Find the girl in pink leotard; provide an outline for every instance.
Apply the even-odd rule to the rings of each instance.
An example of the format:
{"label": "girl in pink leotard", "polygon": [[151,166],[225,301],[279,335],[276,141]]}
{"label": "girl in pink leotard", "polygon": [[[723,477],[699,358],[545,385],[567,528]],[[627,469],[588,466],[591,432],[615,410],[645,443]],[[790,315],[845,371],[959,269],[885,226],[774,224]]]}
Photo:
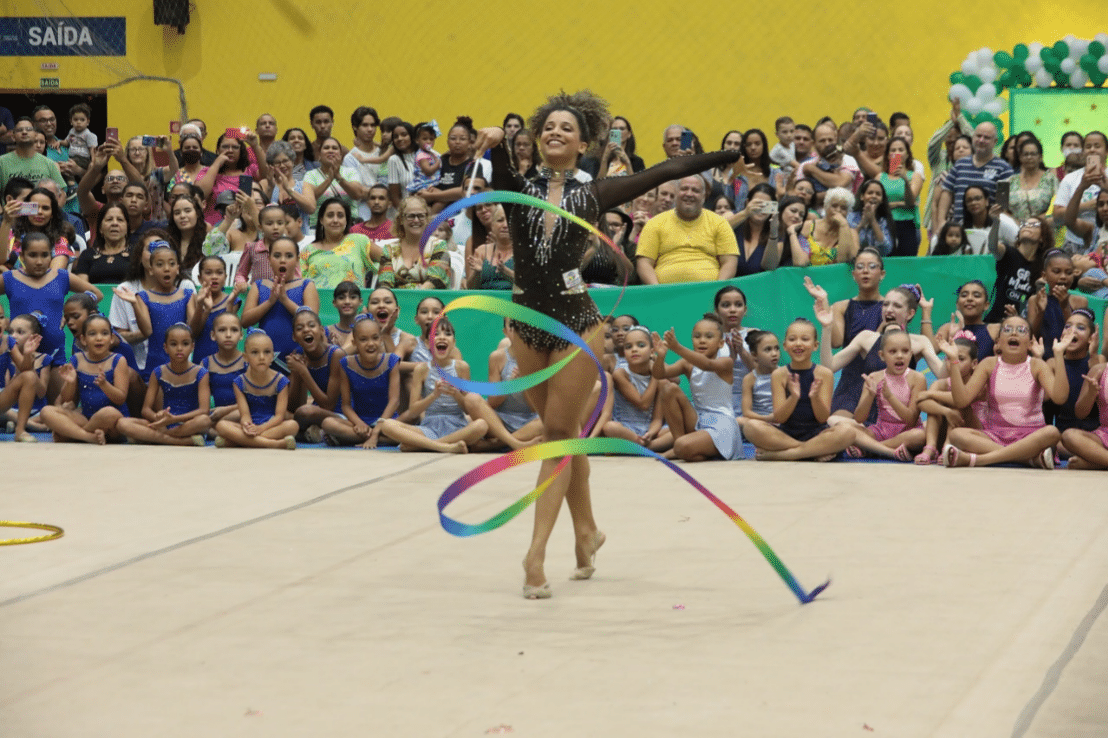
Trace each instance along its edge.
{"label": "girl in pink leotard", "polygon": [[[925,445],[922,452],[915,457],[915,464],[928,465],[938,461],[940,447],[949,429],[961,426],[980,429],[987,418],[987,392],[983,391],[966,409],[959,409],[954,406],[949,377],[936,381],[918,397],[920,411],[927,414],[925,428]],[[969,331],[956,332],[953,344],[957,350],[958,368],[964,382],[968,381],[977,366],[979,354],[976,339]]]}
{"label": "girl in pink leotard", "polygon": [[946,354],[950,372],[953,399],[956,407],[965,408],[988,386],[988,410],[983,429],[951,428],[941,457],[946,467],[979,466],[1021,461],[1040,468],[1054,469],[1053,448],[1062,436],[1054,426],[1046,425],[1041,406],[1046,393],[1054,403],[1063,403],[1068,395],[1068,380],[1061,355],[1072,338],[1072,328],[1053,342],[1054,355],[1050,363],[1030,355],[1032,342],[1030,325],[1025,319],[1013,315],[1002,322],[996,346],[1000,354],[981,361],[967,383],[958,370],[957,349],[945,341],[941,347]]}
{"label": "girl in pink leotard", "polygon": [[[864,385],[853,419],[844,421],[855,426],[855,443],[845,450],[850,457],[861,457],[866,453],[907,462],[913,460],[913,452],[922,448],[924,443],[924,431],[919,419],[918,397],[927,387],[925,378],[921,373],[910,368],[912,361],[912,347],[909,335],[902,328],[891,326],[882,334],[879,354],[887,369],[863,375]],[[875,400],[878,408],[876,423],[866,423]]]}
{"label": "girl in pink leotard", "polygon": [[1063,444],[1074,453],[1068,461],[1068,468],[1101,470],[1108,469],[1108,376],[1107,365],[1103,362],[1091,368],[1089,374],[1083,376],[1084,383],[1076,405],[1076,412],[1079,416],[1087,414],[1092,410],[1093,402],[1097,403],[1099,410],[1099,427],[1093,431],[1085,431],[1078,428],[1067,429],[1062,436]]}

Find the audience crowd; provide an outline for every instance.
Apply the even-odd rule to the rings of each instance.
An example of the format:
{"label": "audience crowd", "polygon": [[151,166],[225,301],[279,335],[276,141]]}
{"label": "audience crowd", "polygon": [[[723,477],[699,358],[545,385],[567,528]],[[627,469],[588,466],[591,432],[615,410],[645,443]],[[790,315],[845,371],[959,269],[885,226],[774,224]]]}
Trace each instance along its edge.
{"label": "audience crowd", "polygon": [[[266,113],[250,128],[227,128],[207,150],[208,128],[200,118],[185,122],[178,136],[95,137],[87,105],[66,110],[70,131],[60,137],[58,112],[43,106],[12,124],[12,150],[0,157],[0,288],[12,307],[0,356],[0,408],[9,409],[17,440],[42,423],[60,440],[201,443],[211,433],[223,446],[294,446],[296,437],[376,446],[379,439],[439,451],[527,444],[540,437],[522,399],[468,396],[437,380],[439,373],[468,374],[449,327],[431,342],[427,330],[442,301],[420,302],[422,337],[396,330],[395,289],[513,289],[514,252],[504,210],[495,204],[468,208],[423,240],[426,225],[448,205],[489,187],[492,169],[469,118],[461,115],[444,133],[435,121],[412,123],[363,105],[350,113],[350,133],[336,135],[334,110],[322,104],[307,112],[308,129],[286,127]],[[773,142],[759,129],[725,132],[719,147],[742,151],[734,165],[668,183],[604,215],[599,225],[622,253],[597,238],[580,269],[588,285],[665,284],[724,280],[787,266],[852,264],[860,295],[834,305],[811,283],[818,323],[795,322],[780,339],[741,327],[746,304],[723,289],[687,349],[671,333],[661,337],[633,323],[610,327],[615,404],[595,431],[626,436],[686,459],[731,456],[718,438],[694,443],[696,404],[666,379],[707,370],[734,387],[732,417],[765,459],[823,458],[843,452],[936,462],[941,435],[951,444],[940,460],[953,466],[1024,460],[1051,467],[1054,454],[1076,455],[1077,466],[1104,466],[1097,413],[1105,413],[1095,318],[1081,294],[1108,297],[1108,181],[1104,175],[1108,138],[1098,130],[1062,136],[1063,167],[1046,168],[1043,142],[1026,130],[1001,142],[993,123],[971,126],[956,104],[917,159],[911,117],[859,108],[848,121],[776,119]],[[985,254],[996,257],[996,283],[962,286],[957,324],[932,331],[929,303],[917,285],[880,291],[886,257]],[[583,154],[573,175],[580,180],[624,176],[646,167],[631,121],[616,115],[600,149]],[[534,134],[516,113],[503,119],[510,162],[526,177],[544,176]],[[663,130],[655,158],[686,156],[706,149],[696,133],[676,123]],[[318,290],[333,290],[340,323],[320,326]],[[922,360],[949,386],[929,389],[913,368]],[[1017,385],[1039,400],[1015,411],[1004,403]],[[96,315],[99,285],[114,290],[109,317]],[[512,373],[509,347],[490,360],[490,372]],[[923,334],[898,336],[918,309],[925,315]],[[988,369],[984,378],[952,370],[960,363]],[[426,418],[450,411],[455,420],[430,428]],[[826,372],[840,369],[844,400],[840,396]],[[677,365],[664,365],[667,350],[683,357]],[[238,350],[242,329],[253,326],[244,350]],[[365,395],[380,380],[380,404]],[[73,354],[68,355],[63,325],[73,334]],[[792,368],[776,368],[783,347]]]}

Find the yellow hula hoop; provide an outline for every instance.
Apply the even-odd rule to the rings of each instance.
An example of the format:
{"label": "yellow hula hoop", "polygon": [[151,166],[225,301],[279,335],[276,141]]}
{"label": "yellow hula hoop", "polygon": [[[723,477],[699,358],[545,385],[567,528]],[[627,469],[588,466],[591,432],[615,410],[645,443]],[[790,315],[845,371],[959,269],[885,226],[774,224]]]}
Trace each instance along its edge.
{"label": "yellow hula hoop", "polygon": [[9,545],[26,544],[47,541],[59,538],[64,535],[64,530],[57,526],[46,524],[26,522],[8,521],[0,521],[0,528],[21,528],[38,529],[50,532],[49,534],[42,536],[12,539],[0,539],[0,546]]}

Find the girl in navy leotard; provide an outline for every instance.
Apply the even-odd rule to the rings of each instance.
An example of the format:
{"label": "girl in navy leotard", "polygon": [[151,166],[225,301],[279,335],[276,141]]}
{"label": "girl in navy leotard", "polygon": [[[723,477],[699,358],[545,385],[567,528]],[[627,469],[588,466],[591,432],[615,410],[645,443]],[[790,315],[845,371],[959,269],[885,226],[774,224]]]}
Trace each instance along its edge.
{"label": "girl in navy leotard", "polygon": [[257,280],[250,286],[242,314],[242,326],[248,327],[256,324],[270,336],[276,353],[283,361],[296,347],[292,329],[293,318],[299,306],[307,306],[318,314],[320,305],[319,294],[313,282],[304,278],[286,279],[286,275],[293,275],[298,258],[299,247],[296,241],[287,237],[278,237],[270,246],[269,258],[271,267],[276,280]]}
{"label": "girl in navy leotard", "polygon": [[[63,383],[58,398],[59,404],[45,407],[41,413],[42,421],[52,430],[55,442],[70,441],[104,444],[109,439],[118,439],[117,425],[119,420],[127,416],[126,401],[130,370],[121,355],[111,352],[112,328],[108,320],[99,314],[88,317],[82,329],[82,334],[85,350],[74,355],[68,364],[62,366],[58,371]],[[79,404],[79,410],[70,410],[63,405],[75,401]]]}
{"label": "girl in navy leotard", "polygon": [[367,449],[376,448],[381,430],[378,421],[383,418],[391,418],[399,405],[400,385],[399,357],[385,350],[379,324],[372,317],[359,317],[354,325],[353,338],[356,354],[343,357],[341,361],[340,390],[343,417],[336,416],[324,419],[322,428],[330,443],[346,445],[359,445]]}
{"label": "girl in navy leotard", "polygon": [[300,430],[308,441],[316,444],[322,439],[321,430],[322,419],[340,414],[340,360],[345,354],[341,348],[328,342],[319,316],[306,305],[298,310],[293,322],[293,335],[299,348],[288,356],[287,361],[290,373],[290,406]]}
{"label": "girl in navy leotard", "polygon": [[244,345],[244,353],[247,363],[246,371],[234,379],[234,388],[240,417],[240,421],[222,420],[216,424],[216,446],[225,447],[232,446],[277,449],[295,449],[296,422],[286,418],[289,380],[271,367],[275,354],[273,342],[265,332],[255,329],[247,335]]}
{"label": "girl in navy leotard", "polygon": [[854,441],[854,430],[846,425],[828,426],[834,376],[828,368],[813,363],[812,357],[819,343],[817,328],[806,319],[797,319],[790,324],[785,333],[784,348],[790,359],[790,363],[773,371],[771,378],[774,420],[778,425],[752,418],[743,423],[743,432],[756,448],[756,458],[762,460],[799,460],[830,461]]}
{"label": "girl in navy leotard", "polygon": [[147,357],[140,376],[148,383],[154,368],[170,361],[165,349],[165,337],[169,327],[177,323],[188,323],[195,306],[192,297],[195,291],[179,284],[178,276],[179,270],[178,253],[170,243],[163,240],[155,240],[147,246],[150,257],[150,270],[157,287],[141,290],[136,294],[125,287],[116,287],[114,293],[133,306],[140,333],[147,338]]}
{"label": "girl in navy leotard", "polygon": [[217,352],[203,359],[200,364],[208,373],[209,386],[212,400],[214,406],[209,413],[213,424],[223,419],[239,421],[237,401],[234,391],[234,380],[246,370],[246,359],[238,347],[243,332],[237,315],[226,312],[217,317],[213,322],[211,337],[218,347]]}
{"label": "girl in navy leotard", "polygon": [[1088,308],[1088,299],[1080,295],[1070,293],[1069,289],[1072,283],[1074,269],[1071,256],[1057,249],[1048,252],[1044,258],[1042,276],[1047,284],[1028,300],[1027,319],[1034,334],[1042,339],[1044,360],[1049,360],[1052,356],[1052,343],[1062,335],[1065,323],[1076,308]]}
{"label": "girl in navy leotard", "polygon": [[[1084,377],[1090,373],[1090,354],[1096,350],[1090,344],[1095,341],[1096,325],[1093,313],[1087,308],[1076,308],[1064,324],[1063,333],[1068,332],[1072,333],[1072,340],[1064,350],[1063,363],[1068,379],[1069,393],[1065,403],[1056,404],[1046,400],[1043,405],[1045,423],[1052,424],[1062,433],[1071,428],[1092,431],[1099,427],[1099,414],[1095,403],[1085,415],[1077,414],[1076,406],[1084,383]],[[1064,446],[1060,446],[1059,451],[1065,452]]]}
{"label": "girl in navy leotard", "polygon": [[44,404],[47,380],[50,372],[50,366],[46,356],[36,351],[41,339],[41,328],[37,316],[21,315],[12,319],[9,325],[12,334],[8,335],[0,331],[0,418],[15,419],[14,442],[34,442],[38,440],[26,431],[31,413],[41,410],[40,402]]}
{"label": "girl in navy leotard", "polygon": [[170,362],[154,368],[142,411],[142,418],[124,418],[119,421],[118,430],[133,443],[140,443],[185,446],[205,446],[205,435],[212,424],[209,416],[210,396],[207,370],[189,360],[194,348],[191,328],[182,322],[167,329],[164,348]]}
{"label": "girl in navy leotard", "polygon": [[937,331],[932,331],[932,325],[926,320],[921,323],[921,333],[931,339],[936,351],[941,343],[951,341],[951,337],[963,330],[968,331],[974,336],[978,356],[982,358],[993,355],[995,342],[999,332],[1000,323],[987,323],[984,318],[990,306],[987,288],[981,280],[971,280],[957,289],[956,313],[951,316],[951,321],[940,326]]}
{"label": "girl in navy leotard", "polygon": [[200,283],[192,299],[194,303],[190,312],[190,324],[195,341],[195,347],[193,351],[193,361],[198,363],[218,350],[217,342],[212,338],[212,330],[215,318],[227,311],[237,314],[242,305],[241,294],[247,291],[246,283],[237,283],[230,294],[224,294],[224,286],[226,282],[226,265],[220,256],[206,256],[197,264]]}
{"label": "girl in navy leotard", "polygon": [[[39,233],[28,233],[23,237],[21,260],[23,268],[0,273],[0,294],[7,295],[11,315],[29,314],[38,311],[44,314],[42,341],[39,350],[52,357],[51,362],[55,367],[65,364],[66,360],[64,331],[62,327],[63,307],[66,295],[70,292],[90,292],[99,300],[103,294],[84,278],[50,267],[52,245],[47,237]],[[52,399],[56,395],[56,391],[48,395]]]}

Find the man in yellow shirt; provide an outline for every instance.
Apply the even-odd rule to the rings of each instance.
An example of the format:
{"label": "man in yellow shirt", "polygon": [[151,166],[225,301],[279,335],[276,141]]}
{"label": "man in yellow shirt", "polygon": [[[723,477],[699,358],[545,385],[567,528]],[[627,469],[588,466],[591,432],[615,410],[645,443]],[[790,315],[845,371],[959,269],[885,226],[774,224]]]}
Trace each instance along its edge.
{"label": "man in yellow shirt", "polygon": [[642,284],[667,284],[731,279],[736,273],[738,257],[737,241],[733,230],[724,218],[703,208],[706,189],[705,180],[698,174],[680,180],[675,208],[659,214],[649,220],[643,228],[638,244],[636,266]]}

